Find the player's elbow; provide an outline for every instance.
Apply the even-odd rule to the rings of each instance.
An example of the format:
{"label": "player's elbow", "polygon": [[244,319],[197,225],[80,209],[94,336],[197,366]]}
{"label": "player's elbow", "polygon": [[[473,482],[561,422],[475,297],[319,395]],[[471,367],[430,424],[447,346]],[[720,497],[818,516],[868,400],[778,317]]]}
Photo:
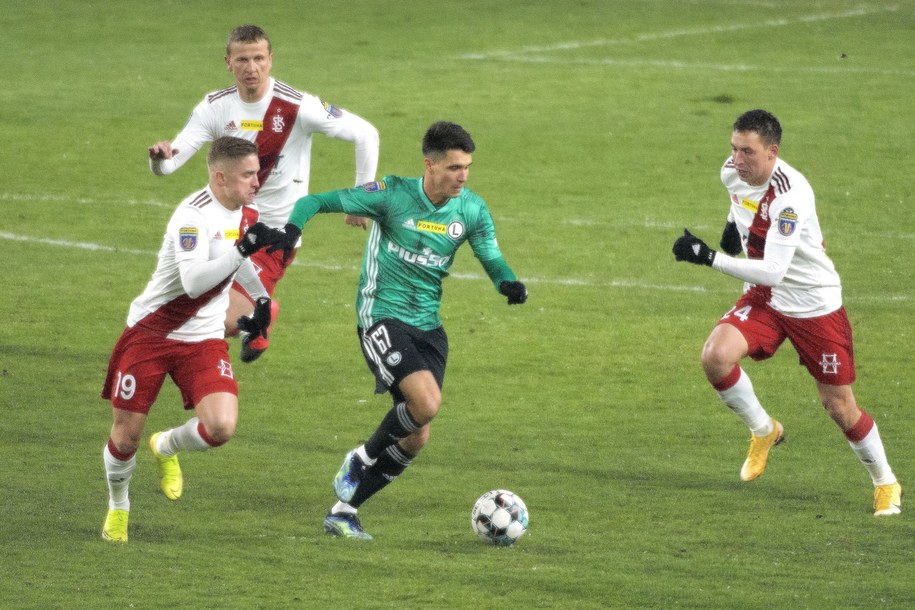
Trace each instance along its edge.
{"label": "player's elbow", "polygon": [[781,283],[787,272],[787,266],[776,264],[771,264],[766,266],[761,279],[755,283],[766,286],[773,287]]}

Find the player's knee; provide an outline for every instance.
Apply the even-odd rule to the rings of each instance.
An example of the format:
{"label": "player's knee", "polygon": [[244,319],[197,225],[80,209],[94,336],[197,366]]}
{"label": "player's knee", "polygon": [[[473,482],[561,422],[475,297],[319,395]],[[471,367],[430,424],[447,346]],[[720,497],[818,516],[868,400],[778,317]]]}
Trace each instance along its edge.
{"label": "player's knee", "polygon": [[408,404],[408,408],[411,414],[417,423],[424,425],[431,421],[437,413],[441,404],[441,394],[436,387],[412,397]]}
{"label": "player's knee", "polygon": [[119,426],[113,426],[110,436],[111,441],[119,453],[123,455],[129,455],[135,453],[139,446],[142,435],[142,429],[136,429]]}
{"label": "player's knee", "polygon": [[704,344],[701,355],[701,362],[706,374],[709,379],[715,381],[728,374],[736,363],[729,350],[721,344],[710,339]]}
{"label": "player's knee", "polygon": [[218,418],[207,423],[204,427],[208,442],[215,446],[223,445],[229,441],[234,436],[237,420],[235,417],[226,417]]}

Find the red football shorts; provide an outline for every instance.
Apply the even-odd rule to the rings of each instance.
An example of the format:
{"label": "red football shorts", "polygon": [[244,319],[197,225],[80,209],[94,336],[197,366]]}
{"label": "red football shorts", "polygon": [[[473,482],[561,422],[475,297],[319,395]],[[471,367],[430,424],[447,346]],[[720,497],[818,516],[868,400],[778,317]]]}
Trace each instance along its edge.
{"label": "red football shorts", "polygon": [[[277,283],[284,275],[287,267],[291,265],[296,256],[298,249],[293,250],[288,260],[284,264],[283,259],[283,251],[278,251],[271,254],[266,253],[266,248],[253,253],[250,257],[254,265],[259,278],[264,286],[268,294],[272,297]],[[232,288],[248,297],[249,300],[253,301],[241,285],[237,281],[233,283]]]}
{"label": "red football shorts", "polygon": [[772,357],[785,339],[789,339],[799,355],[801,363],[818,382],[831,385],[850,385],[856,379],[852,332],[844,306],[827,315],[811,318],[792,318],[779,313],[751,292],[747,293],[719,320],[718,324],[730,324],[739,330],[749,345],[749,356],[754,360],[763,360]]}
{"label": "red football shorts", "polygon": [[238,386],[230,363],[227,342],[218,338],[191,343],[167,339],[135,328],[127,328],[122,334],[111,355],[106,380],[102,392],[102,398],[110,400],[114,408],[147,414],[158,396],[166,375],[171,376],[181,393],[185,409],[193,409],[205,396],[218,392],[228,392],[238,396]]}

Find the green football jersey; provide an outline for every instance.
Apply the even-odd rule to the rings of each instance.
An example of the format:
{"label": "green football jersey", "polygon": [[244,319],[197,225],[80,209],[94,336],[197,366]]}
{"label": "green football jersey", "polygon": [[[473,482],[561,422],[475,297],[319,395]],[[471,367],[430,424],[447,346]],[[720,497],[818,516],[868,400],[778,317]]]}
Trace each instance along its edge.
{"label": "green football jersey", "polygon": [[424,195],[422,179],[387,176],[383,180],[348,189],[304,197],[297,202],[289,221],[301,226],[315,213],[341,212],[373,218],[361,270],[357,301],[358,325],[365,329],[383,318],[394,318],[424,330],[431,330],[441,325],[440,312],[443,279],[447,276],[458,248],[467,241],[496,287],[503,281],[515,281],[515,275],[505,263],[498,246],[492,218],[483,199],[466,188],[456,197],[437,207]]}

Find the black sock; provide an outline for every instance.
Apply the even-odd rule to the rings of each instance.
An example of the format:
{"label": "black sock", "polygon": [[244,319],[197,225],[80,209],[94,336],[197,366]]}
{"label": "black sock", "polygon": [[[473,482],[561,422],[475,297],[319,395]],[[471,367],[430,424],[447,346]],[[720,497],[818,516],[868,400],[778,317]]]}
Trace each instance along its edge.
{"label": "black sock", "polygon": [[372,459],[378,458],[385,449],[414,432],[421,427],[410,415],[405,402],[400,402],[390,409],[376,430],[365,444],[366,454]]}
{"label": "black sock", "polygon": [[408,455],[398,444],[393,444],[383,451],[375,463],[365,474],[349,504],[355,508],[359,508],[363,503],[398,477],[410,464],[414,456]]}

